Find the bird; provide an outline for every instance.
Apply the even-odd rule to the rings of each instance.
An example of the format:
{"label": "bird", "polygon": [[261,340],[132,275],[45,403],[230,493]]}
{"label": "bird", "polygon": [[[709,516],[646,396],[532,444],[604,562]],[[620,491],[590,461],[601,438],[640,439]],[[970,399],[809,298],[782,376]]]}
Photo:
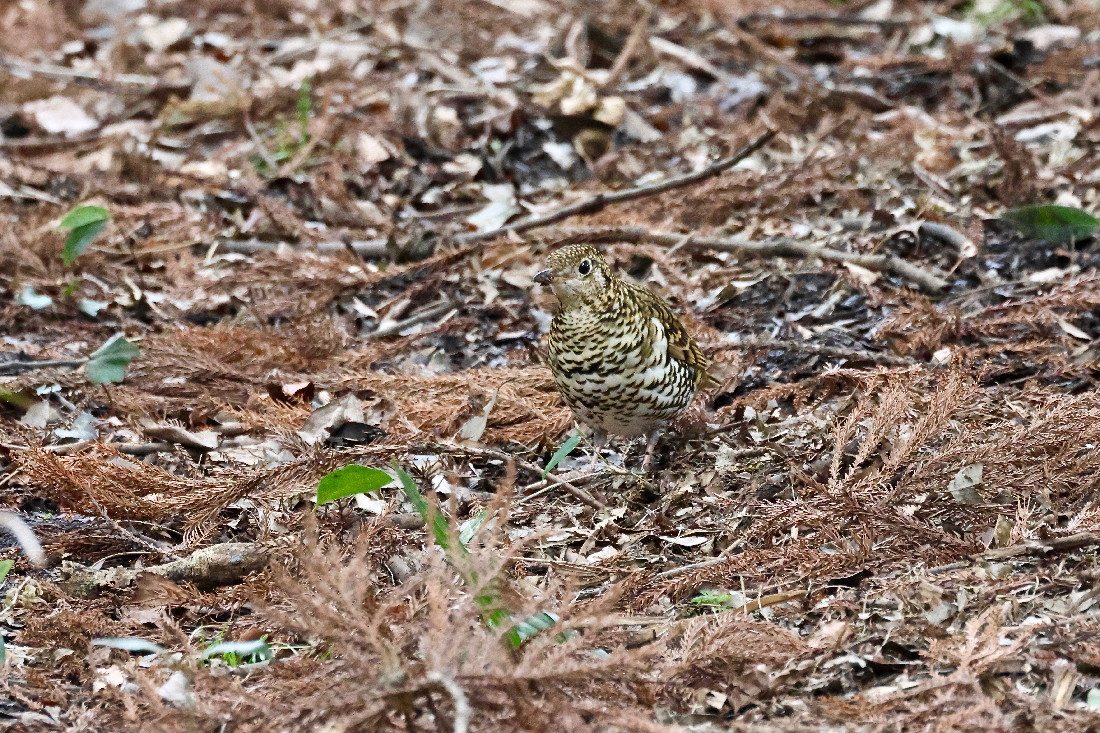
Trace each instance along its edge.
{"label": "bird", "polygon": [[537,284],[550,287],[559,304],[549,329],[547,356],[558,390],[579,421],[593,429],[593,469],[609,434],[627,437],[648,436],[643,471],[650,467],[656,442],[664,428],[692,402],[703,381],[711,381],[708,360],[671,306],[659,296],[618,276],[596,248],[578,243],[560,248],[548,256],[545,268],[533,277]]}

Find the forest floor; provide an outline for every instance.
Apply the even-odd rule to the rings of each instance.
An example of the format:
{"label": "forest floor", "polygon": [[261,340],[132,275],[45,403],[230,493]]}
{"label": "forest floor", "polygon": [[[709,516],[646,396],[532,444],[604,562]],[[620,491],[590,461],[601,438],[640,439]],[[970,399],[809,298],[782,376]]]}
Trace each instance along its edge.
{"label": "forest floor", "polygon": [[[1100,251],[1083,213],[1100,211],[1100,9],[1095,0],[645,2],[641,0],[272,0],[266,3],[23,0],[0,12],[0,505],[24,520],[46,552],[36,567],[32,542],[2,534],[3,725],[9,730],[288,731],[1100,731]],[[531,282],[549,252],[567,240],[597,242],[617,270],[667,297],[696,335],[719,381],[660,443],[653,472],[639,472],[641,445],[616,440],[594,473],[587,442],[544,473],[575,427],[544,363],[553,296]],[[319,482],[353,491],[379,475],[350,465],[388,472],[371,490],[317,505]],[[1061,204],[1064,227],[1020,206]],[[68,243],[60,222],[72,211],[85,220]]]}

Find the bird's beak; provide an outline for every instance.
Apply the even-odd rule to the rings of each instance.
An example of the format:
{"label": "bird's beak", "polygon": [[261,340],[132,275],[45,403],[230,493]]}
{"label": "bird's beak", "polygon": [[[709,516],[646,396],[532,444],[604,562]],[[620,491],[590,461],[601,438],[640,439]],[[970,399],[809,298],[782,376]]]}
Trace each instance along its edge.
{"label": "bird's beak", "polygon": [[534,282],[540,285],[547,285],[551,283],[553,279],[553,274],[550,269],[546,269],[539,272],[533,278]]}

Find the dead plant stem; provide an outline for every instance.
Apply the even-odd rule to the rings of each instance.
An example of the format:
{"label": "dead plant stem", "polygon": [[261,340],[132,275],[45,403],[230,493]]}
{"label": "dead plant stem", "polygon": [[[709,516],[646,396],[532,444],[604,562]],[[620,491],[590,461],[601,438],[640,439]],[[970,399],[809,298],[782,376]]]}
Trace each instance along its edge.
{"label": "dead plant stem", "polygon": [[[940,275],[921,268],[893,255],[885,254],[861,254],[789,239],[776,239],[768,241],[754,241],[733,237],[693,237],[683,246],[696,250],[708,249],[757,257],[785,257],[824,260],[855,265],[869,270],[896,275],[929,292],[938,292],[946,289],[950,284]],[[560,236],[555,241],[559,244],[582,242],[587,243],[599,243],[613,241],[656,244],[666,246],[681,244],[684,235],[680,233],[654,231],[639,227],[583,227],[560,229]]]}

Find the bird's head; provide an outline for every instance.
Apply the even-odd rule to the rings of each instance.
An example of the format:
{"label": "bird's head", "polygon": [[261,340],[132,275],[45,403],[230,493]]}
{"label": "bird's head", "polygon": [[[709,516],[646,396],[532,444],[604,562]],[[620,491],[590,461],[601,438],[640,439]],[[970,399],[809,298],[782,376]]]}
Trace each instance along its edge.
{"label": "bird's head", "polygon": [[610,288],[614,278],[614,274],[602,256],[595,248],[585,245],[570,245],[556,251],[547,258],[547,268],[536,274],[534,280],[537,284],[550,286],[563,308],[569,308],[588,303],[593,303],[603,299]]}

